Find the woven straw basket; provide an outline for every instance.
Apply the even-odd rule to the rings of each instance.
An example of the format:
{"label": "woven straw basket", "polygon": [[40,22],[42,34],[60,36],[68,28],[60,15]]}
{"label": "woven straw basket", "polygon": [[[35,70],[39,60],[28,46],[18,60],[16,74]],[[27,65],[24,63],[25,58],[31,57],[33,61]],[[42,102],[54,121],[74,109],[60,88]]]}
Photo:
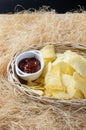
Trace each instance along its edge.
{"label": "woven straw basket", "polygon": [[67,50],[71,50],[78,53],[79,54],[85,57],[86,57],[86,46],[78,44],[74,44],[66,43],[67,44],[59,43],[44,43],[42,44],[37,44],[29,46],[29,48],[25,50],[21,50],[16,53],[12,58],[12,59],[8,65],[7,71],[8,75],[8,80],[17,88],[24,93],[31,99],[35,101],[44,102],[42,103],[47,103],[59,106],[63,106],[61,107],[65,106],[78,107],[82,106],[80,107],[86,106],[86,99],[81,99],[69,100],[57,99],[53,98],[49,98],[37,95],[38,94],[33,93],[29,90],[23,87],[21,83],[22,83],[21,79],[20,81],[15,72],[15,60],[18,55],[22,52],[29,50],[36,49],[40,50],[40,49],[48,44],[54,44],[55,48],[55,51],[59,53],[62,53]]}

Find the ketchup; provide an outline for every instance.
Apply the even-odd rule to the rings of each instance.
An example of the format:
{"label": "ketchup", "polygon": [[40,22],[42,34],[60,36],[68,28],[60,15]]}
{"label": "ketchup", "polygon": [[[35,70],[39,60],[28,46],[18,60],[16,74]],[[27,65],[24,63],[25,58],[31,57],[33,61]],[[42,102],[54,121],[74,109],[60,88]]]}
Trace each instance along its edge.
{"label": "ketchup", "polygon": [[39,71],[40,67],[41,69],[40,61],[34,57],[30,58],[25,58],[20,61],[18,65],[19,69],[24,72],[27,73],[34,73],[38,71]]}

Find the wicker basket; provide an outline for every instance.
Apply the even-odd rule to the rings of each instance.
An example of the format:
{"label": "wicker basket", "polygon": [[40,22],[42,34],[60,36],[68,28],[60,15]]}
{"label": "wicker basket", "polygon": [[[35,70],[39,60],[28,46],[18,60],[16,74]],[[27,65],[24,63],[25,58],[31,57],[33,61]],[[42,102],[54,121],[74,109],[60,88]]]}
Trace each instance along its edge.
{"label": "wicker basket", "polygon": [[72,104],[72,108],[74,106],[75,108],[75,106],[79,107],[82,106],[86,106],[86,101],[85,99],[67,100],[57,99],[53,98],[49,98],[37,95],[38,94],[33,93],[29,90],[23,87],[21,83],[24,82],[20,80],[17,76],[15,72],[15,68],[14,66],[16,57],[22,52],[26,51],[27,50],[38,49],[38,50],[45,46],[45,45],[50,44],[54,44],[55,48],[55,51],[58,52],[62,53],[63,52],[67,50],[71,50],[78,53],[79,54],[85,57],[86,57],[86,46],[85,46],[78,44],[72,44],[68,43],[64,44],[60,43],[55,44],[53,43],[44,43],[42,44],[37,44],[30,46],[29,47],[29,48],[25,50],[21,50],[16,53],[13,57],[9,64],[8,65],[7,71],[8,75],[8,80],[16,87],[21,91],[27,95],[28,95],[29,98],[34,100],[36,101],[45,102],[43,103],[48,103],[56,105],[57,103],[58,107],[60,104],[60,107],[65,105],[66,106],[71,106]]}

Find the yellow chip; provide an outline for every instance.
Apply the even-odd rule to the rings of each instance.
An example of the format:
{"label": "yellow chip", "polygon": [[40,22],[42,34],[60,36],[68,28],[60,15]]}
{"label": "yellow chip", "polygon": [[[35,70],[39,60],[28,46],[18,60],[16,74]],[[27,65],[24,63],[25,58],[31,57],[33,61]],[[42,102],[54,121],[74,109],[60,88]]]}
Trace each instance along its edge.
{"label": "yellow chip", "polygon": [[53,90],[64,90],[64,86],[63,88],[61,78],[61,73],[57,66],[53,66],[52,63],[49,63],[48,66],[48,70],[45,76],[45,88]]}
{"label": "yellow chip", "polygon": [[73,76],[73,77],[76,82],[74,83],[76,83],[75,85],[79,90],[80,88],[80,90],[86,99],[86,78],[81,76],[80,75],[79,73],[75,72]]}
{"label": "yellow chip", "polygon": [[54,45],[48,45],[44,47],[41,49],[42,55],[43,53],[44,60],[51,61],[55,60],[56,56],[55,52]]}
{"label": "yellow chip", "polygon": [[81,91],[81,90],[77,88],[75,93],[73,97],[71,98],[74,99],[81,99],[79,98],[83,99],[84,97],[84,96]]}
{"label": "yellow chip", "polygon": [[70,65],[63,61],[59,61],[58,58],[57,58],[55,62],[51,63],[54,65],[52,66],[57,66],[57,67],[61,72],[62,73],[66,74],[73,75],[74,71],[75,71]]}
{"label": "yellow chip", "polygon": [[37,94],[41,96],[43,95],[43,91],[42,90],[38,90],[30,89],[30,87],[28,85],[22,84],[24,88],[26,88],[31,92]]}
{"label": "yellow chip", "polygon": [[64,58],[63,61],[67,63],[73,68],[74,68],[76,72],[80,73],[81,75],[86,77],[86,59],[83,57],[74,52],[70,51],[66,51],[64,54]]}
{"label": "yellow chip", "polygon": [[[67,99],[65,100],[72,99],[81,99],[79,98],[83,99],[84,97],[80,90],[78,89],[76,89],[74,94],[71,98],[69,94],[70,93],[67,93],[63,91],[61,92],[62,91],[54,92],[53,91],[52,97],[60,99]],[[49,94],[49,96],[50,96],[50,95]]]}
{"label": "yellow chip", "polygon": [[56,64],[62,61],[63,61],[64,57],[64,53],[56,53],[56,60],[52,63],[55,64]]}
{"label": "yellow chip", "polygon": [[65,87],[66,87],[66,91],[69,95],[69,98],[71,98],[75,95],[76,89],[75,85],[75,81],[72,76],[65,74],[63,74],[62,77],[62,81]]}
{"label": "yellow chip", "polygon": [[50,86],[47,87],[46,85],[46,88],[44,92],[44,95],[47,97],[53,97],[53,93],[55,92],[56,94],[57,90],[51,87],[52,88],[47,88]]}
{"label": "yellow chip", "polygon": [[45,76],[48,70],[48,65],[46,64],[43,69],[43,71],[40,77],[33,82],[39,84],[40,84],[44,86],[45,78]]}
{"label": "yellow chip", "polygon": [[64,92],[63,90],[62,92],[60,91],[56,92],[53,92],[52,98],[53,97],[59,99],[66,99],[66,100],[70,98],[69,94]]}
{"label": "yellow chip", "polygon": [[58,53],[56,55],[54,45],[48,45],[44,47],[41,49],[42,55],[43,53],[44,61],[44,67],[43,71],[41,75],[38,79],[33,82],[34,81],[27,81],[27,85],[23,85],[24,87],[30,89],[28,90],[37,94],[42,95],[47,97],[51,97],[61,99],[71,99],[86,98],[86,59],[76,53],[69,50],[63,53],[64,54]]}
{"label": "yellow chip", "polygon": [[76,82],[73,78],[72,76],[65,74],[63,74],[62,77],[62,81],[66,89],[65,93],[64,91],[55,91],[57,92],[53,91],[52,93],[54,94],[52,94],[54,98],[63,99],[75,99],[84,98],[83,94],[82,93],[76,86]]}

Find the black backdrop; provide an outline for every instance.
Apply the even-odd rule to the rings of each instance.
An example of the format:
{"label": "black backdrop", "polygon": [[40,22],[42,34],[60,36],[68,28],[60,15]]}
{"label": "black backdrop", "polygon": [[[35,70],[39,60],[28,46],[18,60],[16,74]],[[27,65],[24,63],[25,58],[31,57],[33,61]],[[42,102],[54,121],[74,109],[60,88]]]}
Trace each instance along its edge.
{"label": "black backdrop", "polygon": [[[75,10],[81,9],[80,8],[80,7],[86,10],[86,0],[0,0],[0,13],[15,13],[17,11],[22,11],[24,9],[29,10],[27,9],[33,8],[37,9],[37,10],[44,5],[49,6],[53,9],[57,10],[55,11],[59,13],[64,13],[68,11]],[[22,6],[15,6],[17,5],[21,5]],[[16,7],[16,9],[14,8]]]}

